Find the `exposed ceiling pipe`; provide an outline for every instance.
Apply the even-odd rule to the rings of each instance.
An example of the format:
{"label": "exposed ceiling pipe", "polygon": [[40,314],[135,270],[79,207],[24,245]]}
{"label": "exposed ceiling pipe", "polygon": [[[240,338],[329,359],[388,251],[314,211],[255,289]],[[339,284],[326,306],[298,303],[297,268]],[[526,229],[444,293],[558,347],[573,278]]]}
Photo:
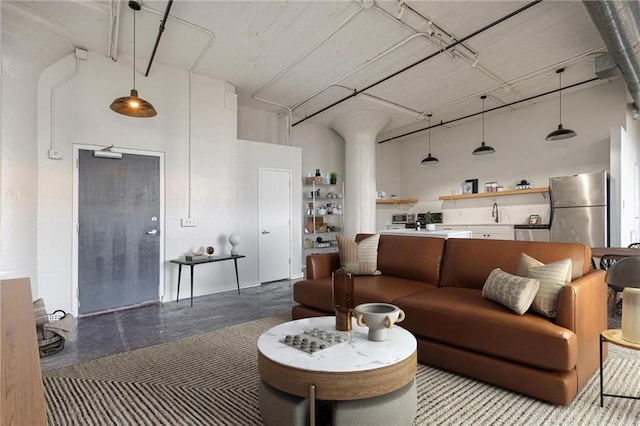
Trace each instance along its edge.
{"label": "exposed ceiling pipe", "polygon": [[120,8],[121,2],[118,0],[111,0],[110,4],[109,13],[109,19],[108,52],[108,57],[114,61],[117,61],[117,53],[119,32],[120,14]]}
{"label": "exposed ceiling pipe", "polygon": [[151,56],[145,74],[146,78],[149,74],[160,40],[165,28],[165,24],[168,18],[170,10],[173,4],[173,0],[169,0],[169,1],[165,10],[164,15],[159,28],[157,36]]}
{"label": "exposed ceiling pipe", "polygon": [[586,8],[599,32],[615,64],[619,67],[626,82],[629,92],[635,103],[636,107],[640,106],[640,3],[636,1],[621,1],[604,0],[600,1],[582,1]]}
{"label": "exposed ceiling pipe", "polygon": [[541,2],[543,0],[535,0],[487,25],[467,35],[456,41],[445,46],[439,51],[429,55],[371,84],[360,90],[355,90],[352,94],[341,99],[303,118],[292,125],[295,126],[321,113],[338,105],[347,100],[388,80],[411,69],[416,66],[425,62],[439,55],[452,49],[462,43],[519,14]]}

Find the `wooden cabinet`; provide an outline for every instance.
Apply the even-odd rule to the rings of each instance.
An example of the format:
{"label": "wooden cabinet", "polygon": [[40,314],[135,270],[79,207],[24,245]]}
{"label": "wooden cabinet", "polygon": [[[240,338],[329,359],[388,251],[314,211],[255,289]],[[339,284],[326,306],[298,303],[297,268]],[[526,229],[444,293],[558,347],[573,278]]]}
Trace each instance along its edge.
{"label": "wooden cabinet", "polygon": [[436,230],[466,230],[471,231],[472,234],[471,238],[485,239],[514,240],[514,232],[513,225],[505,224],[497,224],[495,225],[436,225]]}

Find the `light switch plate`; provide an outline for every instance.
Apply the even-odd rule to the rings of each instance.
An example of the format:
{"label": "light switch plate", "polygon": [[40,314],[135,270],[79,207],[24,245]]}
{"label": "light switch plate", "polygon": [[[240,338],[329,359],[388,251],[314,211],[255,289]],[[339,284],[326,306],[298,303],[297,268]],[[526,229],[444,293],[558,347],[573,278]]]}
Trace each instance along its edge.
{"label": "light switch plate", "polygon": [[184,227],[195,227],[199,225],[199,220],[195,218],[182,218],[181,221],[181,226]]}
{"label": "light switch plate", "polygon": [[53,148],[48,151],[48,157],[51,159],[62,159],[63,157],[63,153],[62,149],[53,149]]}

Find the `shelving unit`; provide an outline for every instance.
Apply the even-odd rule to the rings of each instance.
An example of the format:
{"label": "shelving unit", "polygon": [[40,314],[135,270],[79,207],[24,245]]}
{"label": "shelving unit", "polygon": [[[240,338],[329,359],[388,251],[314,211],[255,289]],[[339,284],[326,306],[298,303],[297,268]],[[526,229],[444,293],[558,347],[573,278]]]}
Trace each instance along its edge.
{"label": "shelving unit", "polygon": [[406,198],[402,199],[396,198],[387,198],[383,199],[376,199],[376,204],[390,204],[394,205],[399,204],[414,204],[418,202],[418,198]]}
{"label": "shelving unit", "polygon": [[488,192],[468,194],[454,195],[447,195],[439,196],[439,200],[459,200],[476,198],[491,197],[497,197],[518,195],[540,193],[544,198],[545,196],[544,194],[549,192],[549,187],[541,187],[539,188],[534,188],[518,190],[513,190],[493,192]]}
{"label": "shelving unit", "polygon": [[[310,254],[322,252],[338,252],[336,235],[342,232],[343,224],[344,201],[343,197],[344,189],[342,184],[322,184],[314,183],[303,185],[303,258]],[[325,213],[320,215],[321,211],[324,207]]]}

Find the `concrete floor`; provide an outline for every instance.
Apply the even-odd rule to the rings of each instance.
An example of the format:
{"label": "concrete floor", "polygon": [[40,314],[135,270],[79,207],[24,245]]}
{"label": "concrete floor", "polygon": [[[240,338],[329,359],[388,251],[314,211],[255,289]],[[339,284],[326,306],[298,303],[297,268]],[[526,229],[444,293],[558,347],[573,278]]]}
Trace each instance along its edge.
{"label": "concrete floor", "polygon": [[277,314],[290,311],[293,304],[292,280],[283,280],[243,289],[239,295],[236,290],[194,298],[193,306],[191,309],[189,299],[181,299],[178,303],[174,301],[82,318],[77,320],[77,338],[75,342],[65,342],[65,347],[61,352],[41,359],[42,370],[45,371],[113,354],[158,344]]}

